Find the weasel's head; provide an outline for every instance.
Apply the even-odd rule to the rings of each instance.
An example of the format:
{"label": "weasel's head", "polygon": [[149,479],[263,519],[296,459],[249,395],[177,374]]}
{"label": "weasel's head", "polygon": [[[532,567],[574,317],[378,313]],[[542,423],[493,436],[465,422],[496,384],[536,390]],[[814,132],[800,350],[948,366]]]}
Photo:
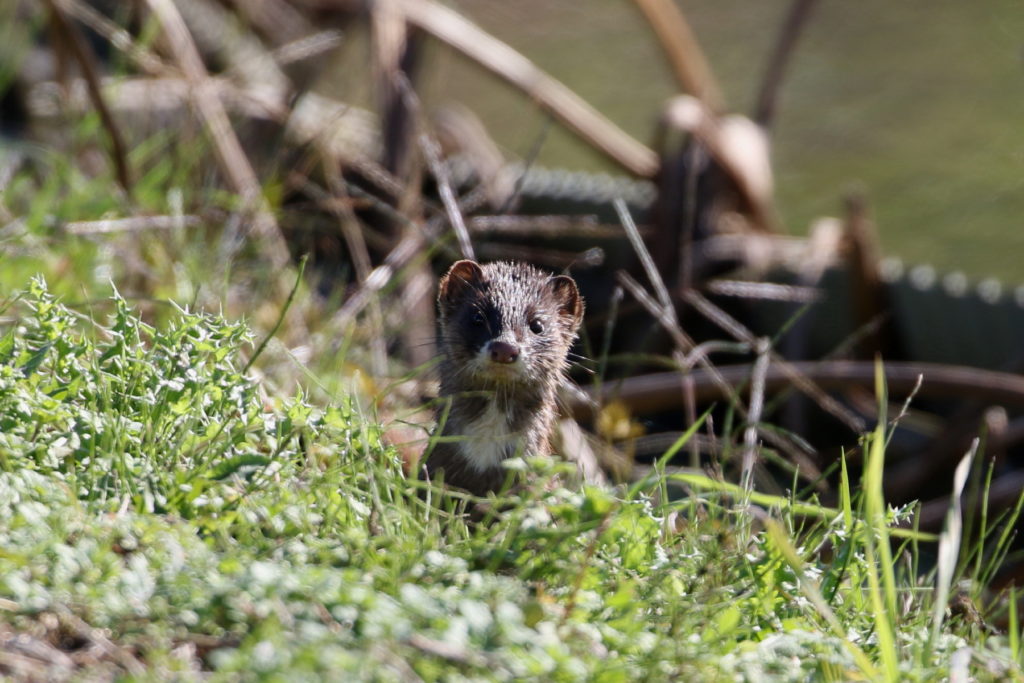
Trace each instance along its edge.
{"label": "weasel's head", "polygon": [[565,369],[567,352],[574,340],[583,316],[584,305],[574,281],[568,276],[550,275],[525,264],[504,262],[481,265],[469,260],[456,262],[441,280],[438,300],[440,315],[440,347],[450,362],[448,372],[459,372],[459,383],[468,388],[489,388],[527,383],[548,383]]}

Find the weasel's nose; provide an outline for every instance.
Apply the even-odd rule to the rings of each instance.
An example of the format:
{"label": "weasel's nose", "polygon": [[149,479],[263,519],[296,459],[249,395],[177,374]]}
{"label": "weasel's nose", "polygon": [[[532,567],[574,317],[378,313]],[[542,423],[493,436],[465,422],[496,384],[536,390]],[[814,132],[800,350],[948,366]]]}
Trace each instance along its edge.
{"label": "weasel's nose", "polygon": [[519,355],[519,348],[515,345],[506,342],[498,341],[493,341],[489,346],[490,361],[503,364],[511,364],[515,362]]}

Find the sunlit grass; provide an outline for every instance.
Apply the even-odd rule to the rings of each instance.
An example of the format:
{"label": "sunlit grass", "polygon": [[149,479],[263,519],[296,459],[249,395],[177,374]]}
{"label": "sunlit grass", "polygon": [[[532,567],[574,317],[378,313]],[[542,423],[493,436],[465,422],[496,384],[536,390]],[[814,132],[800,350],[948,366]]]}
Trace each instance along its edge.
{"label": "sunlit grass", "polygon": [[[401,669],[427,679],[450,677],[646,680],[936,680],[946,677],[954,652],[971,647],[970,671],[981,680],[1020,676],[1019,622],[1011,605],[1011,632],[1001,636],[949,617],[933,590],[935,570],[910,571],[913,549],[934,543],[929,536],[894,527],[907,511],[885,509],[876,483],[855,492],[844,475],[839,508],[754,493],[744,509],[737,488],[697,474],[660,474],[625,491],[567,489],[550,483],[562,466],[547,460],[520,464],[537,482],[496,503],[490,523],[471,526],[451,512],[451,500],[428,505],[420,482],[406,480],[398,455],[383,444],[375,419],[350,400],[318,408],[303,397],[267,397],[241,371],[254,343],[243,325],[177,308],[160,326],[145,325],[126,301],[113,294],[110,316],[81,315],[55,300],[38,280],[2,312],[11,321],[0,337],[0,593],[9,627],[51,641],[76,618],[103,630],[153,678],[170,678],[198,670],[374,677]],[[121,670],[125,663],[100,656],[85,660],[86,671]],[[883,427],[865,437],[869,458],[883,457]],[[686,485],[693,493],[670,500],[666,480]]]}
{"label": "sunlit grass", "polygon": [[[365,373],[366,335],[356,326],[334,329],[298,272],[289,302],[274,296],[259,255],[243,247],[226,261],[221,250],[232,201],[203,180],[212,162],[200,141],[183,142],[163,133],[136,146],[130,154],[136,182],[130,199],[117,191],[109,171],[86,172],[65,152],[32,150],[28,164],[3,191],[3,206],[19,219],[0,236],[0,622],[17,634],[75,652],[83,678],[189,679],[205,674],[280,677],[586,680],[940,680],[948,677],[954,654],[970,651],[969,672],[979,680],[1021,679],[1022,654],[1015,592],[985,600],[983,593],[1009,550],[1021,507],[964,533],[968,546],[946,541],[951,560],[935,562],[937,536],[905,527],[911,508],[889,509],[881,498],[886,421],[864,437],[865,471],[851,473],[842,459],[837,506],[825,506],[812,497],[751,492],[701,472],[670,468],[703,422],[699,420],[656,460],[650,477],[615,490],[558,486],[565,466],[547,459],[510,464],[534,479],[533,484],[494,501],[484,524],[469,525],[457,512],[461,500],[406,476],[399,453],[384,443],[376,409],[411,370],[397,367],[394,379]],[[77,237],[62,232],[66,222],[145,214],[199,214],[201,225],[167,232]],[[963,583],[974,603],[1008,617],[1005,635],[950,616],[946,596]],[[97,120],[88,116],[70,131],[72,148],[85,151],[97,138]],[[117,646],[91,653],[83,622]],[[281,323],[290,304],[308,328],[301,333]],[[56,676],[37,661],[26,676]]]}

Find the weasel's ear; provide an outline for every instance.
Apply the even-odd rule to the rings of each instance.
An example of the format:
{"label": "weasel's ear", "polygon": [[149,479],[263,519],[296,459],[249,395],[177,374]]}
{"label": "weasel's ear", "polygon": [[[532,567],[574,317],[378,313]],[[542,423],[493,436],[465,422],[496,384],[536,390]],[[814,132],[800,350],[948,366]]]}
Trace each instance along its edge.
{"label": "weasel's ear", "polygon": [[469,291],[483,280],[483,273],[481,268],[476,262],[469,260],[460,260],[452,265],[448,271],[440,280],[438,301],[444,307],[450,306],[464,297]]}
{"label": "weasel's ear", "polygon": [[547,286],[554,296],[559,305],[559,314],[571,319],[572,328],[574,332],[582,320],[584,309],[584,302],[572,277],[561,275],[552,277],[548,282]]}

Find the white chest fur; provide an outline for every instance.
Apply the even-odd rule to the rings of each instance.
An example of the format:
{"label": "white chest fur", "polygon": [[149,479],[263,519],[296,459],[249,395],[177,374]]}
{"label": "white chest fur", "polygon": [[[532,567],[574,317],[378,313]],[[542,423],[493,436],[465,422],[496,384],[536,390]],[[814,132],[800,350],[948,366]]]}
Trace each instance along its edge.
{"label": "white chest fur", "polygon": [[457,447],[472,470],[479,472],[497,468],[510,452],[514,452],[518,435],[510,431],[507,415],[497,407],[494,401],[489,401],[486,409],[480,416],[464,425],[462,431],[462,438]]}

